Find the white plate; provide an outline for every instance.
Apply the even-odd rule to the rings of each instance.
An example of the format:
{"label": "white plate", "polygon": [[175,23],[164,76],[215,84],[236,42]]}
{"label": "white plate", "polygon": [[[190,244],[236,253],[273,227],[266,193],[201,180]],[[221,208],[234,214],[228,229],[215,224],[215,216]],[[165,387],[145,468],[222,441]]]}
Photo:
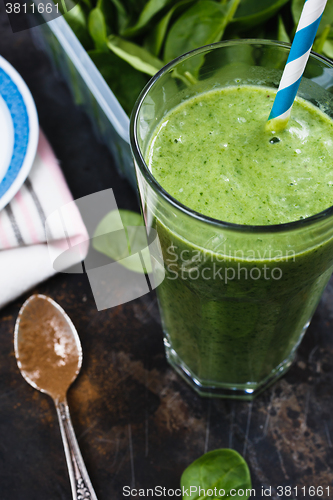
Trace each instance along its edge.
{"label": "white plate", "polygon": [[37,149],[39,132],[37,111],[29,89],[20,75],[1,55],[0,58],[0,210],[11,200],[22,185],[28,175],[34,161]]}

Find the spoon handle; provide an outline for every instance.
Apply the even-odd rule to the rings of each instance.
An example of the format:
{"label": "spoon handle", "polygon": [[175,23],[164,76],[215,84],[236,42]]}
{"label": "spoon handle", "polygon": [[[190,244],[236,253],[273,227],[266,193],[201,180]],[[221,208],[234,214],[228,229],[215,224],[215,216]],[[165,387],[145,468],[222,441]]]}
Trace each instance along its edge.
{"label": "spoon handle", "polygon": [[55,401],[56,408],[63,442],[66,458],[70,480],[72,490],[73,500],[97,500],[97,498],[87,472],[75,435],[70,417],[69,408],[66,399],[59,401]]}

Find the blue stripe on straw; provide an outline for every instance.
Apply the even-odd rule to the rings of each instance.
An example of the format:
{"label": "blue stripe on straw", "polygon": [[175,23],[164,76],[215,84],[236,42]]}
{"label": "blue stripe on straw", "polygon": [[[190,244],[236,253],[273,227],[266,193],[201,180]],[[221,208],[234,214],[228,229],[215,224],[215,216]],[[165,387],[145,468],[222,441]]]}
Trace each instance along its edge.
{"label": "blue stripe on straw", "polygon": [[319,24],[321,20],[322,14],[318,19],[308,26],[300,30],[301,31],[296,32],[290,52],[287,63],[291,62],[297,59],[303,55],[311,48],[317,32]]}
{"label": "blue stripe on straw", "polygon": [[298,80],[289,86],[279,91],[274,101],[272,109],[268,121],[279,116],[286,112],[292,105],[294,101],[302,76]]}

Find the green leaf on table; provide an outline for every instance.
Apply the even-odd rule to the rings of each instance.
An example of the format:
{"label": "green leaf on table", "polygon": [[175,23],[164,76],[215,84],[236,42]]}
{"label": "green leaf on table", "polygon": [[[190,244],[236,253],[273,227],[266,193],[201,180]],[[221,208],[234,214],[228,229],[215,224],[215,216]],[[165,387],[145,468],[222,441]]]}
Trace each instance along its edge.
{"label": "green leaf on table", "polygon": [[287,32],[283,21],[282,16],[279,15],[278,18],[278,22],[277,39],[280,41],[286,42],[290,43],[290,38]]}
{"label": "green leaf on table", "polygon": [[[240,0],[230,0],[228,4],[222,5],[211,0],[200,0],[184,12],[175,22],[168,33],[165,44],[164,55],[164,61],[168,62],[184,53],[204,45],[212,43],[220,40],[227,25],[239,4]],[[195,61],[187,61],[186,65],[186,71],[196,77],[203,60],[203,55],[202,58],[196,58]]]}
{"label": "green leaf on table", "polygon": [[147,239],[146,232],[141,214],[126,210],[119,209],[109,212],[99,223],[95,231],[92,242],[93,248],[103,254],[118,262],[128,269],[135,272],[142,273],[142,261],[137,259],[128,259],[128,257],[136,255],[141,252],[142,253],[143,261],[147,267],[143,270],[149,274],[152,270],[150,262],[150,256],[147,244]]}
{"label": "green leaf on table", "polygon": [[89,13],[88,22],[88,27],[90,35],[94,42],[96,50],[107,50],[107,44],[106,46],[107,38],[107,28],[104,16],[100,8],[96,7]]}
{"label": "green leaf on table", "polygon": [[144,45],[150,52],[156,56],[158,56],[165,38],[166,33],[170,22],[174,14],[179,10],[183,8],[187,5],[194,2],[196,0],[181,0],[169,10],[167,14],[154,26],[146,38]]}
{"label": "green leaf on table", "polygon": [[237,30],[242,29],[248,29],[263,23],[274,16],[279,11],[282,6],[286,4],[289,0],[242,0],[232,21],[232,28]]}
{"label": "green leaf on table", "polygon": [[83,46],[86,50],[90,50],[93,46],[93,42],[89,34],[88,30],[87,21],[87,17],[84,10],[80,4],[77,4],[67,12],[64,14],[64,18],[71,28]]}
{"label": "green leaf on table", "polygon": [[[238,500],[247,500],[251,494],[251,480],[249,470],[246,462],[237,452],[231,449],[218,449],[205,454],[191,464],[183,473],[181,477],[181,487],[187,489],[189,493],[192,485],[192,493],[187,496],[183,496],[183,499],[187,498],[190,500],[205,500],[210,498],[221,499],[231,497]],[[199,487],[207,493],[207,490],[216,488],[217,494],[221,489],[221,494],[216,496],[199,495]],[[233,490],[244,490],[244,495],[239,494],[234,495],[234,491],[230,496],[230,491]],[[196,486],[198,491],[193,491]]]}
{"label": "green leaf on table", "polygon": [[174,0],[148,0],[141,13],[135,25],[131,27],[126,28],[121,34],[126,37],[130,37],[135,35],[139,33],[152,19],[155,15],[163,9]]}
{"label": "green leaf on table", "polygon": [[146,75],[136,70],[126,62],[110,51],[106,52],[93,50],[88,53],[94,63],[113,92],[128,116],[130,116],[131,112],[136,100],[142,89],[146,85],[148,78]]}
{"label": "green leaf on table", "polygon": [[161,61],[152,55],[145,49],[136,44],[123,39],[115,35],[111,35],[108,37],[107,44],[108,48],[118,56],[129,64],[134,68],[153,77],[158,70],[162,68],[163,64]]}
{"label": "green leaf on table", "polygon": [[[333,1],[328,1],[322,16],[319,27],[317,32],[317,36],[321,34],[327,25],[332,24],[333,16]],[[292,0],[291,7],[293,18],[296,25],[298,24],[304,4],[304,0]]]}

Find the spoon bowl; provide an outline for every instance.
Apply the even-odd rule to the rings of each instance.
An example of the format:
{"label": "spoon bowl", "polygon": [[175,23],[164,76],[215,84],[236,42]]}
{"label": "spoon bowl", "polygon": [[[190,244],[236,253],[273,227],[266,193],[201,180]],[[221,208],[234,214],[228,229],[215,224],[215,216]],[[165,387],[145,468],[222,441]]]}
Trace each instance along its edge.
{"label": "spoon bowl", "polygon": [[[21,372],[26,381],[34,388],[49,395],[55,399],[65,396],[69,387],[75,380],[82,366],[82,348],[76,328],[67,314],[56,302],[49,297],[42,295],[32,295],[25,302],[21,308],[15,325],[14,336],[14,346],[16,359]],[[38,317],[41,324],[35,322]]]}
{"label": "spoon bowl", "polygon": [[54,300],[44,295],[32,295],[23,305],[20,310],[16,321],[14,333],[14,346],[17,363],[23,377],[32,387],[52,397],[56,407],[67,463],[73,496],[73,500],[97,500],[96,496],[79,449],[71,421],[66,397],[67,391],[78,375],[82,364],[82,349],[79,337],[74,325],[66,313]]}

